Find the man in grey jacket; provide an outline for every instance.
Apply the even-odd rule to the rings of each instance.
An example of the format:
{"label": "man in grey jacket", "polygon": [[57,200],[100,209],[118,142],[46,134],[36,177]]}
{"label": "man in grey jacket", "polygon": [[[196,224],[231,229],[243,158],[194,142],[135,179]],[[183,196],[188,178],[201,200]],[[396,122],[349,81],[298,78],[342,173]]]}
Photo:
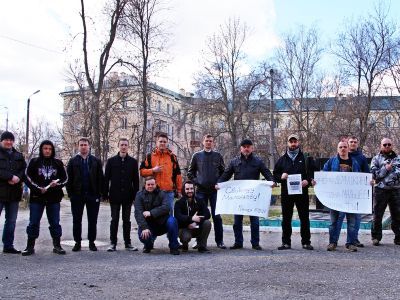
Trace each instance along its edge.
{"label": "man in grey jacket", "polygon": [[371,164],[371,171],[373,178],[376,182],[374,192],[375,196],[374,200],[372,229],[371,230],[372,242],[374,246],[378,246],[382,238],[382,219],[387,206],[389,206],[392,222],[391,227],[395,235],[394,243],[400,246],[400,157],[393,151],[392,142],[388,137],[381,140],[380,150],[381,149],[380,153],[373,158]]}

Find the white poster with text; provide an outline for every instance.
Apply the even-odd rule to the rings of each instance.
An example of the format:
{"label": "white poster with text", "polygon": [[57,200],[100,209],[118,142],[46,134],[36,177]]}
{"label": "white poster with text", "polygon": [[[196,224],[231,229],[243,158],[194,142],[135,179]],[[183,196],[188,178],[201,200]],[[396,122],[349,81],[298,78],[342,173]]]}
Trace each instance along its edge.
{"label": "white poster with text", "polygon": [[343,212],[363,214],[372,214],[372,187],[370,183],[372,179],[372,174],[367,173],[347,172],[315,172],[314,178],[316,182],[314,189],[316,195],[323,205],[334,210]]}
{"label": "white poster with text", "polygon": [[268,217],[269,208],[271,199],[273,182],[269,181],[249,180],[234,180],[221,183],[218,183],[219,188],[217,195],[216,214],[228,214],[245,215],[263,217]]}

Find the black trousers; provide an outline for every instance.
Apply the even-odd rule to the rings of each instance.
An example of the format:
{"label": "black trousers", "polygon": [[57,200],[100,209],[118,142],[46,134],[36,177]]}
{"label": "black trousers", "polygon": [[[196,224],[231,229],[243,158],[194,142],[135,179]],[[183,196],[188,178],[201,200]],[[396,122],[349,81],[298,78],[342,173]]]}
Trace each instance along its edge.
{"label": "black trousers", "polygon": [[93,196],[75,196],[71,198],[71,208],[73,219],[73,235],[75,242],[80,242],[82,239],[82,220],[84,208],[86,206],[87,217],[88,221],[88,240],[93,243],[96,239],[97,231],[97,222],[100,205],[100,199]]}
{"label": "black trousers", "polygon": [[308,195],[284,195],[281,197],[282,215],[282,243],[285,244],[291,245],[292,226],[292,222],[293,210],[295,204],[296,206],[300,221],[300,225],[301,241],[302,245],[306,245],[311,243],[310,225],[309,216],[309,199]]}
{"label": "black trousers", "polygon": [[110,233],[110,240],[112,244],[117,244],[117,238],[119,222],[120,214],[121,206],[122,208],[123,233],[124,243],[129,245],[131,242],[130,234],[131,228],[131,220],[130,222],[132,202],[124,203],[110,203],[111,212]]}

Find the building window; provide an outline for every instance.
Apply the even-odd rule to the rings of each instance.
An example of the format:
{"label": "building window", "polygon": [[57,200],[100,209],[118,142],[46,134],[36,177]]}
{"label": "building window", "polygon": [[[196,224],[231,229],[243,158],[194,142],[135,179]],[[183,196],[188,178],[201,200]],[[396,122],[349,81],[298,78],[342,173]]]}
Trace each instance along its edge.
{"label": "building window", "polygon": [[384,124],[385,122],[385,127],[391,127],[391,116],[386,116],[385,119]]}
{"label": "building window", "polygon": [[128,107],[128,101],[126,97],[123,97],[121,101],[121,107],[124,109]]}
{"label": "building window", "polygon": [[170,115],[171,114],[170,109],[170,104],[167,104],[167,114]]}
{"label": "building window", "polygon": [[161,111],[161,101],[159,100],[157,101],[157,105],[156,109],[157,111]]}
{"label": "building window", "polygon": [[80,111],[80,103],[79,99],[75,99],[74,102],[74,111]]}
{"label": "building window", "polygon": [[152,124],[151,119],[147,119],[147,126],[146,124],[147,128],[148,129],[152,127]]}
{"label": "building window", "polygon": [[178,120],[182,119],[181,118],[181,111],[182,110],[178,109],[177,114]]}
{"label": "building window", "polygon": [[122,117],[124,118],[121,118],[121,129],[127,129],[128,125],[128,121],[126,117]]}

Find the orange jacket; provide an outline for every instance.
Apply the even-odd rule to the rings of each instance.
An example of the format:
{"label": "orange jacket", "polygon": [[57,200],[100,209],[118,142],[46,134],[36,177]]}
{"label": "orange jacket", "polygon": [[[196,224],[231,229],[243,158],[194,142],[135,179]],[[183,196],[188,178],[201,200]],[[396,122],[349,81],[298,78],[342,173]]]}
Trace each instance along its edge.
{"label": "orange jacket", "polygon": [[[172,153],[169,149],[162,151],[157,148],[155,148],[151,153],[147,154],[145,160],[141,163],[140,168],[140,174],[142,177],[153,176],[155,177],[157,185],[164,191],[176,191],[181,193],[182,185],[182,178],[180,169],[176,155]],[[152,168],[156,166],[163,166],[162,171],[158,173],[153,173]]]}

